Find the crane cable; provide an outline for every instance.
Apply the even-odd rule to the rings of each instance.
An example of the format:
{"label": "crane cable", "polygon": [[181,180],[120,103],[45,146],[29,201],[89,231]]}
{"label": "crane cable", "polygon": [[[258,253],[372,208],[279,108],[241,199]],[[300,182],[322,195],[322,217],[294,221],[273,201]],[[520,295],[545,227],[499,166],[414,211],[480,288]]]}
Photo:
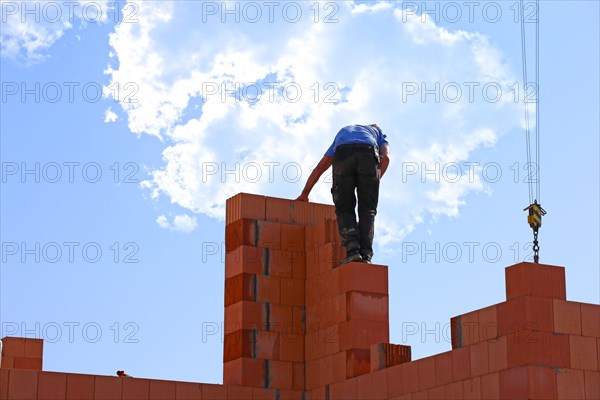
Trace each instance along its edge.
{"label": "crane cable", "polygon": [[[529,116],[528,99],[528,93],[529,84],[527,76],[527,54],[525,29],[524,0],[520,0],[521,44],[523,73],[524,95],[523,99],[525,111],[525,123],[526,143],[528,180],[529,199],[530,205],[523,210],[529,211],[528,218],[528,222],[533,231],[533,254],[535,263],[539,263],[539,254],[538,231],[542,224],[542,217],[547,212],[541,207],[540,186],[540,156],[539,123],[540,119],[539,104],[539,94],[540,90],[539,81],[539,0],[535,0],[536,9],[536,17],[535,24],[536,28],[535,41],[536,45],[535,58],[535,88],[537,89],[535,93],[536,114],[535,133],[535,165],[531,161],[531,146]],[[534,196],[533,182],[536,183]]]}

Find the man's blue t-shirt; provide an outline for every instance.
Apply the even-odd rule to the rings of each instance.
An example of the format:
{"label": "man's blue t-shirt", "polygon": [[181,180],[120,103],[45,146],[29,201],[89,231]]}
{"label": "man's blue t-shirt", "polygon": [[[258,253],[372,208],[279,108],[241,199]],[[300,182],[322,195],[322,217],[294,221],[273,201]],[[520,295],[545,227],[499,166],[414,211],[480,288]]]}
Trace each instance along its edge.
{"label": "man's blue t-shirt", "polygon": [[338,132],[333,142],[325,154],[325,155],[333,157],[336,149],[339,145],[352,143],[367,144],[377,147],[381,147],[382,145],[387,144],[386,135],[382,134],[381,131],[374,127],[363,125],[351,125],[343,128]]}

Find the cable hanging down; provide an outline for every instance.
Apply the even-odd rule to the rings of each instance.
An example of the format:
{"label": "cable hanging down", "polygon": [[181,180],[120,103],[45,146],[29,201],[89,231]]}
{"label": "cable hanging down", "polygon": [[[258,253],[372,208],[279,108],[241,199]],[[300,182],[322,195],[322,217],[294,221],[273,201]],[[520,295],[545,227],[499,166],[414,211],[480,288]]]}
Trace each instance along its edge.
{"label": "cable hanging down", "polygon": [[[527,59],[526,36],[525,31],[524,0],[520,0],[521,39],[523,72],[524,94],[525,125],[528,181],[529,200],[530,205],[523,210],[528,212],[528,223],[533,231],[533,255],[535,264],[539,262],[539,254],[538,231],[542,224],[542,217],[547,212],[541,207],[540,184],[540,142],[539,138],[540,126],[540,107],[539,96],[540,92],[539,75],[539,0],[535,0],[536,11],[535,28],[535,87],[536,120],[535,125],[535,165],[531,161],[531,150],[530,127],[528,100],[528,94],[529,84],[527,76]],[[533,184],[535,182],[535,191]]]}

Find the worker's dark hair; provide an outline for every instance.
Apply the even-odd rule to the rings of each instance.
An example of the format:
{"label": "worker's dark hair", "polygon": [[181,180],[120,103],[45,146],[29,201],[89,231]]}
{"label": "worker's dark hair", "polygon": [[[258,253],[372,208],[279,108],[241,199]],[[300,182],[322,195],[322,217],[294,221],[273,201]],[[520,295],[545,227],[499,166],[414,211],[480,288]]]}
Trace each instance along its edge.
{"label": "worker's dark hair", "polygon": [[381,129],[377,124],[373,123],[375,124],[370,124],[370,126],[375,128],[381,132],[383,131]]}

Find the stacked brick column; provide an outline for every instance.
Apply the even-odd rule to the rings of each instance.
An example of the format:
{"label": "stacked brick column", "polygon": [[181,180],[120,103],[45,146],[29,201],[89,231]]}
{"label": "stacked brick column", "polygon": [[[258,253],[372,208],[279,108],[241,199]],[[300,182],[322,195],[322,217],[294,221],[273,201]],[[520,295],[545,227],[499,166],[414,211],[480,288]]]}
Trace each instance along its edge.
{"label": "stacked brick column", "polygon": [[226,221],[225,310],[224,383],[287,390],[305,390],[305,285],[306,273],[305,226],[334,215],[332,207],[253,195],[241,194],[228,200]]}
{"label": "stacked brick column", "polygon": [[[225,283],[225,316],[224,383],[288,390],[328,389],[328,384],[371,372],[371,345],[389,342],[387,266],[353,263],[339,267],[339,262],[345,255],[338,233],[333,206],[241,194],[227,200]],[[410,352],[403,347],[401,351],[389,345],[374,347],[373,354],[378,365],[392,365],[410,359]]]}
{"label": "stacked brick column", "polygon": [[16,337],[7,337],[2,340],[2,353],[0,359],[0,368],[6,369],[13,368],[42,371],[43,339],[28,339]]}

